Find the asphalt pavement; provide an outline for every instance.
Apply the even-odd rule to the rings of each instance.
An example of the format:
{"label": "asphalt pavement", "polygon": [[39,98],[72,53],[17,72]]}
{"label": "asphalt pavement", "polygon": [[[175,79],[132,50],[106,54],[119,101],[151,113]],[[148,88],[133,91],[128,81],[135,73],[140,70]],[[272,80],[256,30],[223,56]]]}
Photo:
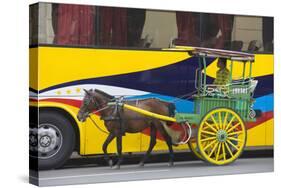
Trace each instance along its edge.
{"label": "asphalt pavement", "polygon": [[37,174],[31,172],[30,181],[34,182],[38,181],[40,186],[53,186],[57,185],[80,184],[98,183],[122,181],[145,180],[153,179],[174,178],[206,176],[251,173],[272,172],[274,168],[273,164],[273,160],[272,156],[267,158],[241,158],[231,164],[224,166],[215,166],[199,160],[193,161],[177,161],[173,167],[169,167],[167,162],[155,163],[148,163],[143,168],[135,164],[126,164],[121,166],[121,169],[115,170],[107,166],[84,166],[80,168],[66,168],[44,171],[39,171],[39,182],[37,177],[31,174]]}

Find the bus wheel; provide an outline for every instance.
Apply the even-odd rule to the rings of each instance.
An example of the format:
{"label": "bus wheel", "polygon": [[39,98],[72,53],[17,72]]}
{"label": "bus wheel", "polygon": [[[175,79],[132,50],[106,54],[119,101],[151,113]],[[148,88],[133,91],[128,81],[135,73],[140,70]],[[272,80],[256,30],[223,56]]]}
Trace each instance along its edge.
{"label": "bus wheel", "polygon": [[32,128],[29,135],[33,135],[33,138],[29,139],[38,143],[30,142],[30,149],[31,157],[38,161],[38,170],[45,170],[50,169],[57,168],[63,165],[73,152],[75,145],[75,134],[73,126],[69,120],[62,115],[58,113],[54,112],[41,112],[39,115],[39,124],[37,128]]}

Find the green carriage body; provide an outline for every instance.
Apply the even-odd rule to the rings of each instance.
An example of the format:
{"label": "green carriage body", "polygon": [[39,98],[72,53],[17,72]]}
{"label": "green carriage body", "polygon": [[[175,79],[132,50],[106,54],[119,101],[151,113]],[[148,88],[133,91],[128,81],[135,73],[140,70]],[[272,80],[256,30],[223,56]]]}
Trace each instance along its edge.
{"label": "green carriage body", "polygon": [[[188,143],[190,149],[198,158],[216,165],[224,165],[234,162],[242,153],[246,144],[247,134],[245,124],[244,122],[255,121],[255,111],[252,109],[254,101],[253,96],[257,81],[252,78],[252,64],[254,61],[254,55],[252,54],[238,52],[201,48],[196,48],[192,50],[188,50],[188,54],[199,57],[199,66],[196,72],[195,84],[196,94],[192,96],[194,101],[194,106],[193,113],[176,113],[175,118],[177,122],[195,125],[192,129],[191,137]],[[229,77],[227,85],[221,85],[207,84],[206,73],[207,68],[206,59],[207,57],[218,58],[226,58],[230,63]],[[243,63],[243,67],[242,78],[238,80],[232,80],[233,66],[234,61],[235,62]],[[250,64],[248,73],[246,76],[246,63]]]}

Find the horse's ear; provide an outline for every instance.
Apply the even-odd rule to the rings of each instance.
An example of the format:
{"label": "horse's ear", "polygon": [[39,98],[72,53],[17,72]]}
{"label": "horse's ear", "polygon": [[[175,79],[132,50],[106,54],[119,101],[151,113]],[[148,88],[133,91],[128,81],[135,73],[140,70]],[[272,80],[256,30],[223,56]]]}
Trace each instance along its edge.
{"label": "horse's ear", "polygon": [[85,89],[83,89],[87,95],[90,95],[89,91]]}
{"label": "horse's ear", "polygon": [[92,87],[89,91],[89,92],[93,92],[93,91]]}

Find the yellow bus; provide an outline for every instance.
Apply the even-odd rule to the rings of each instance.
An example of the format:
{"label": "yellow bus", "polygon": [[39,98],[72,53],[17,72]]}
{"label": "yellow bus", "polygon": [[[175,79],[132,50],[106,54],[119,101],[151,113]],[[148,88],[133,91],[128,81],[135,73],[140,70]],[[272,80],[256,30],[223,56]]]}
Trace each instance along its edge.
{"label": "yellow bus", "polygon": [[[75,150],[80,156],[103,154],[102,145],[108,135],[97,128],[89,119],[83,123],[78,121],[76,117],[84,95],[84,89],[99,89],[116,96],[122,96],[126,99],[141,99],[154,97],[167,101],[174,101],[177,112],[193,112],[193,99],[181,99],[178,97],[191,93],[195,90],[195,76],[198,65],[197,59],[190,56],[184,51],[174,45],[189,46],[198,46],[221,49],[250,52],[255,54],[255,62],[252,69],[252,75],[258,82],[254,97],[255,101],[253,108],[261,110],[256,122],[247,123],[247,138],[246,149],[273,149],[273,18],[269,17],[183,12],[81,5],[38,3],[30,6],[30,84],[29,88],[30,100],[30,156],[39,169],[50,169],[62,166]],[[146,151],[149,144],[149,129],[141,133],[133,134],[127,134],[123,138],[123,152],[137,153]],[[209,58],[207,62],[207,82],[212,83],[216,75],[216,68],[217,59]],[[157,136],[157,144],[153,151],[167,151],[167,147],[161,136]],[[234,67],[233,80],[241,78],[242,67],[238,65]],[[102,119],[96,114],[91,116],[101,129],[106,131]],[[114,140],[108,147],[108,152],[114,154],[116,150],[116,144]],[[173,149],[179,152],[189,150],[188,145],[181,145]]]}

